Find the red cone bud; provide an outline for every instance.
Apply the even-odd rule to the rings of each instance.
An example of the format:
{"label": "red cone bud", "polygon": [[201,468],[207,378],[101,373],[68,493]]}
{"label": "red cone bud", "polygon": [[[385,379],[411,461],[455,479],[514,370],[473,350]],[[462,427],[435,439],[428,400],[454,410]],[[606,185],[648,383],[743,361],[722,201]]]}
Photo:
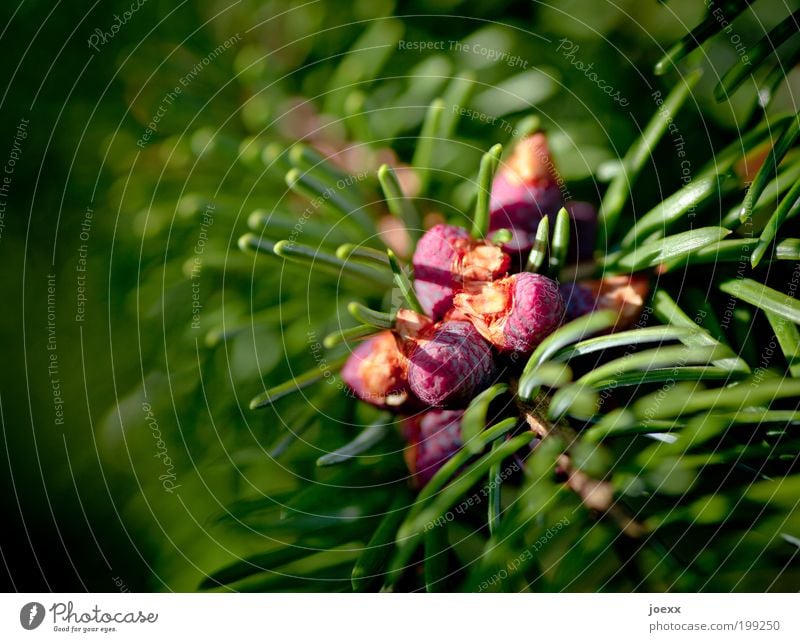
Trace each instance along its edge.
{"label": "red cone bud", "polygon": [[584,285],[580,282],[574,282],[561,285],[559,290],[565,303],[566,311],[566,320],[570,321],[590,313],[595,310],[597,301],[593,292],[588,286]]}
{"label": "red cone bud", "polygon": [[438,326],[429,339],[419,341],[409,355],[408,379],[411,390],[423,401],[432,406],[455,406],[468,403],[489,381],[495,369],[490,347],[470,323],[462,321],[448,321]]}
{"label": "red cone bud", "polygon": [[440,320],[450,308],[455,290],[475,281],[488,281],[507,273],[510,258],[497,247],[486,242],[476,241],[461,227],[439,224],[427,231],[419,241],[413,257],[415,289],[418,298],[425,312],[435,320]]}
{"label": "red cone bud", "polygon": [[565,206],[569,213],[572,225],[571,230],[568,257],[568,261],[579,262],[591,260],[593,256],[597,234],[598,220],[598,213],[596,208],[588,202],[576,201],[570,201]]}
{"label": "red cone bud", "polygon": [[543,339],[558,327],[564,314],[564,303],[556,283],[550,279],[541,275],[524,272],[457,294],[454,301],[455,307],[471,320],[478,332],[501,351],[531,352]]}
{"label": "red cone bud", "polygon": [[619,318],[614,330],[627,329],[639,320],[649,289],[649,283],[646,277],[641,275],[623,275],[594,280],[584,280],[562,286],[561,292],[567,303],[567,318],[573,319],[595,310],[612,310],[618,312]]}
{"label": "red cone bud", "polygon": [[398,347],[397,342],[392,332],[386,331],[366,340],[354,349],[342,370],[341,375],[344,382],[358,398],[378,407],[404,411],[419,407],[419,402],[413,396],[408,385],[407,376],[408,361]]}
{"label": "red cone bud", "polygon": [[462,446],[461,423],[464,410],[431,410],[406,420],[404,424],[404,432],[409,445],[404,454],[409,469],[417,486],[424,486],[442,466]]}
{"label": "red cone bud", "polygon": [[552,160],[545,135],[539,132],[520,141],[507,161],[502,165],[493,182],[492,189],[489,232],[507,228],[514,234],[512,240],[502,246],[508,253],[524,253],[530,250],[535,239],[536,228],[544,215],[554,216],[563,205],[563,199],[558,184],[560,180]]}

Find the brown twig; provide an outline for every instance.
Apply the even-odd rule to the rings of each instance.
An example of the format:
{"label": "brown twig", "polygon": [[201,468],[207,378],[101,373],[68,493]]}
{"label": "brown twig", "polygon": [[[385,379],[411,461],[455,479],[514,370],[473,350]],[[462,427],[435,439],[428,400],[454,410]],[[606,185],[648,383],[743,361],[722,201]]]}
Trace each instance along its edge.
{"label": "brown twig", "polygon": [[524,402],[515,396],[519,408],[531,430],[541,439],[558,435],[565,445],[564,451],[557,459],[556,464],[566,476],[565,484],[578,496],[587,508],[602,515],[607,515],[613,519],[625,535],[634,538],[642,537],[646,532],[645,527],[628,515],[626,511],[614,501],[612,484],[607,481],[594,479],[573,465],[569,452],[569,447],[579,439],[577,432],[564,421],[553,423],[538,410],[547,406],[545,397],[541,394],[530,404]]}

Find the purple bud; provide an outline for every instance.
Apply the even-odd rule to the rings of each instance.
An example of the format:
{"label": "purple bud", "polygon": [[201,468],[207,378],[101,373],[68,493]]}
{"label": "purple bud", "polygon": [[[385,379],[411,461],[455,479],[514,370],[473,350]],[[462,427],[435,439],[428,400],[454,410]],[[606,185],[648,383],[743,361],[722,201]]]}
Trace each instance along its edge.
{"label": "purple bud", "polygon": [[452,281],[452,267],[464,245],[468,245],[471,239],[469,234],[464,228],[452,225],[438,224],[424,233],[418,243],[413,257],[414,275],[416,279],[427,281],[444,285],[450,285]]}
{"label": "purple bud", "polygon": [[441,319],[447,312],[451,308],[454,294],[454,287],[450,285],[444,285],[430,281],[414,279],[414,289],[421,306],[424,311],[434,319]]}
{"label": "purple bud", "polygon": [[487,281],[507,273],[510,258],[500,249],[490,244],[473,240],[465,229],[453,225],[438,224],[426,232],[418,242],[413,258],[415,290],[424,311],[435,320],[440,320],[451,307],[455,290],[472,281]]}
{"label": "purple bud", "polygon": [[596,306],[596,300],[594,295],[590,288],[577,282],[562,284],[559,289],[564,300],[566,308],[566,319],[570,321],[584,315],[592,312]]}
{"label": "purple bud", "polygon": [[344,382],[359,399],[381,408],[387,408],[399,411],[408,411],[419,407],[419,402],[411,393],[407,380],[407,360],[398,347],[397,342],[392,332],[386,331],[366,340],[354,349],[341,371],[341,376]]}
{"label": "purple bud", "polygon": [[494,365],[490,347],[470,323],[463,321],[448,321],[440,325],[428,340],[420,340],[411,353],[408,368],[408,379],[411,390],[424,402],[432,406],[456,406],[469,402],[475,394],[489,382],[494,371]]}
{"label": "purple bud", "polygon": [[564,315],[564,302],[557,285],[553,280],[538,274],[523,272],[455,295],[455,307],[471,320],[478,332],[501,351],[529,353],[547,336],[559,326]]}
{"label": "purple bud", "polygon": [[441,467],[448,460],[458,451],[462,444],[461,426],[464,410],[431,410],[409,419],[404,423],[404,431],[409,445],[404,454],[410,471],[414,476],[416,484],[423,487]]}
{"label": "purple bud", "polygon": [[591,260],[593,255],[597,233],[598,219],[598,212],[591,203],[579,201],[573,201],[565,204],[572,221],[568,257],[569,261],[578,262]]}
{"label": "purple bud", "polygon": [[619,275],[598,279],[586,280],[562,285],[560,289],[567,305],[567,318],[571,320],[597,309],[615,311],[618,315],[618,321],[613,329],[618,330],[629,327],[639,320],[650,288],[648,278],[643,275]]}
{"label": "purple bud", "polygon": [[529,252],[534,243],[537,229],[540,221],[546,215],[550,217],[552,222],[559,209],[563,206],[560,192],[556,187],[552,186],[543,189],[523,188],[514,191],[520,192],[520,200],[508,203],[491,211],[489,229],[490,233],[503,228],[509,229],[513,236],[512,240],[503,244],[501,249],[511,254],[517,254]]}
{"label": "purple bud", "polygon": [[564,203],[559,185],[560,179],[554,166],[545,135],[538,133],[519,141],[508,160],[504,163],[493,180],[490,211],[490,232],[505,228],[512,231],[513,239],[502,247],[507,252],[516,254],[528,252],[533,245],[538,225],[544,215],[554,216]]}

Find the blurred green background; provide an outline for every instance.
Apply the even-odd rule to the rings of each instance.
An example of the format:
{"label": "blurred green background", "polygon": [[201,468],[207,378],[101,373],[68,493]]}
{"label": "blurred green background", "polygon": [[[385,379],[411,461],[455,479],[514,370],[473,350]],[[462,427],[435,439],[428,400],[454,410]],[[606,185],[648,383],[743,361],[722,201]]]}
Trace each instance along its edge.
{"label": "blurred green background", "polygon": [[[0,5],[0,37],[5,55],[0,112],[0,162],[14,161],[0,241],[4,367],[0,370],[2,522],[0,575],[7,590],[193,590],[206,571],[259,548],[278,533],[220,526],[224,507],[260,492],[292,492],[312,473],[313,461],[291,451],[280,460],[266,456],[305,408],[293,401],[260,415],[247,410],[247,401],[267,385],[286,379],[296,366],[314,367],[307,335],[311,320],[339,306],[338,292],[319,289],[307,303],[305,277],[254,261],[235,246],[254,210],[276,211],[289,230],[305,205],[285,188],[280,153],[299,138],[336,150],[355,138],[370,141],[353,154],[352,164],[372,173],[388,154],[409,163],[427,104],[459,74],[475,85],[468,105],[512,127],[530,112],[539,114],[550,131],[554,154],[576,198],[597,201],[602,179],[653,112],[652,93],[671,86],[650,73],[663,48],[700,20],[704,3],[682,0],[663,5],[653,0],[471,3],[456,0],[343,2],[102,1],[77,3],[28,1]],[[709,95],[717,78],[710,72],[681,120],[690,152],[701,159],[749,125],[756,96],[745,87],[730,103],[716,104]],[[456,194],[444,206],[462,210],[469,201],[468,183],[483,149],[510,138],[510,128],[462,118],[455,136],[474,145],[474,156],[442,143],[435,154],[442,195]],[[711,69],[736,60],[732,43],[721,38],[695,62]],[[631,103],[624,108],[597,88],[575,61],[593,62],[595,72]],[[658,201],[664,188],[652,170],[636,195],[643,207]],[[753,38],[780,17],[777,1],[759,4]],[[310,427],[312,444],[341,443],[319,423]],[[333,396],[325,411],[338,417],[353,411]],[[502,60],[466,51],[474,44],[509,55]],[[401,43],[448,43],[441,49],[407,49]],[[666,149],[660,158],[679,174],[675,154]],[[566,57],[563,38],[580,48]]]}

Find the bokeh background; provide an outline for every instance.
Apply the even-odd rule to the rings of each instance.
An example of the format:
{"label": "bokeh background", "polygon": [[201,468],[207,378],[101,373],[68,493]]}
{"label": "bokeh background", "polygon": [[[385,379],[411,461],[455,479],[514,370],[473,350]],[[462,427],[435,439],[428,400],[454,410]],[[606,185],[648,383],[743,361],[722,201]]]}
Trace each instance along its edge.
{"label": "bokeh background", "polygon": [[[282,153],[299,138],[335,151],[352,139],[370,140],[349,161],[371,173],[387,158],[410,163],[426,106],[458,77],[475,84],[467,105],[512,126],[536,112],[550,130],[555,157],[576,198],[597,201],[604,180],[654,110],[653,91],[668,91],[671,83],[650,73],[667,46],[702,18],[703,3],[692,0],[596,0],[468,2],[457,0],[343,2],[106,0],[78,2],[23,0],[0,4],[0,42],[4,56],[0,104],[0,164],[14,160],[0,236],[2,323],[0,498],[0,574],[4,590],[194,590],[205,573],[281,534],[250,520],[247,528],[230,528],[223,516],[232,504],[245,516],[252,492],[297,492],[315,467],[306,452],[285,441],[286,425],[300,426],[319,448],[342,442],[325,422],[299,416],[307,409],[294,401],[262,414],[247,409],[249,398],[315,360],[309,348],[310,319],[337,309],[339,292],[319,289],[306,301],[309,284],[276,264],[255,263],[235,245],[254,211],[264,209],[289,231],[305,205],[286,191]],[[746,86],[727,103],[712,100],[717,69],[737,60],[734,44],[721,37],[696,59],[708,72],[679,120],[690,155],[700,159],[747,128],[755,108],[755,93]],[[441,173],[440,194],[456,212],[468,207],[470,178],[483,149],[511,138],[506,128],[463,117],[453,135],[474,145],[474,156],[440,143],[433,158]],[[754,40],[795,5],[777,0],[763,2],[739,32]],[[449,45],[444,50],[407,50],[399,42],[475,43],[510,55],[499,61]],[[664,195],[654,166],[643,175],[635,199],[645,208]],[[624,109],[588,79],[575,60],[587,63],[630,103]],[[675,152],[664,148],[654,164],[679,176]],[[325,411],[333,416],[356,412],[333,394]],[[786,87],[774,108],[792,107]],[[562,38],[579,47],[572,58],[566,56]],[[287,447],[281,459],[264,455]],[[193,275],[194,258],[203,266]]]}

